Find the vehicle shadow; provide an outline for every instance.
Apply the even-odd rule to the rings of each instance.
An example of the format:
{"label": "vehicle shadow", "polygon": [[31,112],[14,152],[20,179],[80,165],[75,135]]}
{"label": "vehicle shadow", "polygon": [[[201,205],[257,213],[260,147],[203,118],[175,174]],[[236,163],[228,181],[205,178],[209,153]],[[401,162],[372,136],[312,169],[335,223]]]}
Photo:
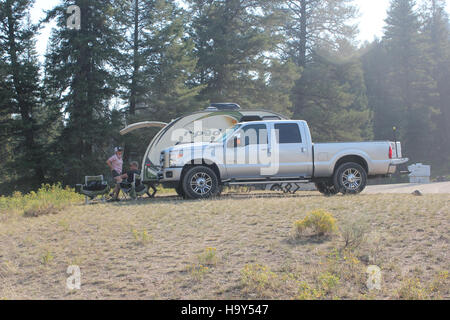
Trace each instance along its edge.
{"label": "vehicle shadow", "polygon": [[315,194],[315,193],[308,192],[308,194],[302,194],[266,193],[257,194],[247,193],[227,193],[215,198],[206,200],[187,200],[182,198],[177,195],[158,195],[154,198],[149,198],[147,197],[135,200],[129,199],[114,203],[108,203],[117,206],[124,206],[147,205],[152,203],[156,204],[161,203],[170,203],[179,204],[192,202],[205,201],[210,201],[233,200],[263,199],[294,199],[303,198],[320,197],[324,197],[319,193]]}

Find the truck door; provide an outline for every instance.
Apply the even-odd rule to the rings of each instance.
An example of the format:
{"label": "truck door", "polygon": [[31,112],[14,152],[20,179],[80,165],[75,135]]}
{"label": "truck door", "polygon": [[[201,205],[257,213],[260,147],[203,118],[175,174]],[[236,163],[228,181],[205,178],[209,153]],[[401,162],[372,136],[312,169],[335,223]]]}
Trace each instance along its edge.
{"label": "truck door", "polygon": [[261,178],[261,169],[262,168],[260,156],[261,152],[267,152],[268,148],[268,130],[266,124],[249,124],[244,126],[231,136],[226,145],[225,156],[227,173],[230,178],[241,179]]}
{"label": "truck door", "polygon": [[279,168],[277,177],[290,178],[311,177],[312,173],[312,151],[307,141],[303,126],[296,122],[291,123],[287,122],[281,123],[273,123],[271,129],[271,130],[275,130],[276,143],[278,143],[278,148],[276,146],[272,145],[272,152],[274,152],[278,149],[279,154]]}

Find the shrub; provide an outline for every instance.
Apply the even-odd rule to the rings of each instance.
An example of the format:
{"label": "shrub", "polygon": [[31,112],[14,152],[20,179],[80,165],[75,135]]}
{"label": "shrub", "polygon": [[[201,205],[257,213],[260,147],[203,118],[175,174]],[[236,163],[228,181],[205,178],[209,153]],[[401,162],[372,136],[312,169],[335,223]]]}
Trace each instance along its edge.
{"label": "shrub", "polygon": [[312,287],[307,283],[303,281],[299,283],[298,296],[297,294],[296,299],[301,300],[309,300],[324,299],[333,292],[334,292],[340,283],[340,280],[338,276],[333,274],[329,272],[325,272],[318,275],[316,279],[316,283],[317,283],[316,287]]}
{"label": "shrub", "polygon": [[364,286],[365,276],[365,267],[352,251],[348,250],[342,251],[335,249],[327,255],[325,266],[327,271],[332,274],[337,275],[341,280],[346,281],[350,281],[358,285]]}
{"label": "shrub", "polygon": [[188,267],[188,270],[193,278],[197,281],[199,281],[210,271],[209,267],[199,264],[193,264]]}
{"label": "shrub", "polygon": [[44,255],[43,255],[41,260],[42,264],[47,265],[52,262],[54,258],[52,254],[49,250],[47,250]]}
{"label": "shrub", "polygon": [[295,298],[298,300],[313,300],[321,298],[323,294],[321,291],[311,287],[308,283],[304,282],[300,282],[298,294],[299,295]]}
{"label": "shrub", "polygon": [[198,256],[199,263],[205,265],[211,266],[215,266],[217,263],[216,248],[206,248],[203,253]]}
{"label": "shrub", "polygon": [[294,228],[295,236],[300,237],[305,234],[308,230],[312,231],[314,235],[320,236],[329,235],[337,231],[336,223],[336,219],[332,215],[332,214],[324,210],[316,210],[307,214],[307,216],[302,220],[296,221],[294,224]]}
{"label": "shrub", "polygon": [[28,217],[36,217],[41,215],[52,214],[56,213],[70,205],[83,201],[83,197],[70,188],[62,188],[61,184],[51,185],[46,184],[41,186],[41,188],[36,192],[33,191],[28,194],[24,195],[19,192],[15,192],[11,197],[6,197],[4,196],[0,197],[0,211],[7,213],[14,213],[23,214]]}
{"label": "shrub", "polygon": [[325,293],[330,293],[339,285],[340,281],[339,277],[329,272],[326,272],[319,275],[318,278],[321,288]]}
{"label": "shrub", "polygon": [[276,288],[278,279],[277,275],[271,271],[268,267],[255,264],[257,265],[246,265],[241,273],[241,279],[244,290],[248,293],[253,293],[260,297],[266,297],[270,295],[270,291]]}
{"label": "shrub", "polygon": [[401,287],[397,291],[398,298],[405,300],[426,300],[430,299],[430,294],[427,289],[421,283],[419,279],[415,278],[407,278],[402,281]]}
{"label": "shrub", "polygon": [[367,226],[365,222],[360,219],[355,220],[347,220],[343,222],[340,226],[339,230],[343,240],[343,249],[355,250],[359,248],[366,240],[367,236]]}
{"label": "shrub", "polygon": [[440,271],[434,278],[431,284],[429,289],[432,294],[439,299],[442,299],[441,295],[447,291],[449,290],[449,272],[447,271]]}
{"label": "shrub", "polygon": [[132,229],[132,233],[135,240],[138,244],[143,245],[147,244],[153,241],[153,237],[152,236],[148,234],[147,230],[143,230],[142,233],[135,229]]}

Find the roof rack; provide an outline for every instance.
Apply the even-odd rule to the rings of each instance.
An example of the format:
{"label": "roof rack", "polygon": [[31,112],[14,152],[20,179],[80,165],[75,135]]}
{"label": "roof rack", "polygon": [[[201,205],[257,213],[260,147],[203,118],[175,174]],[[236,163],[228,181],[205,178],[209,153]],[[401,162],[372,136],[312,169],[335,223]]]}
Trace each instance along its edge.
{"label": "roof rack", "polygon": [[213,103],[205,110],[208,111],[237,111],[241,109],[241,108],[238,104],[234,103]]}

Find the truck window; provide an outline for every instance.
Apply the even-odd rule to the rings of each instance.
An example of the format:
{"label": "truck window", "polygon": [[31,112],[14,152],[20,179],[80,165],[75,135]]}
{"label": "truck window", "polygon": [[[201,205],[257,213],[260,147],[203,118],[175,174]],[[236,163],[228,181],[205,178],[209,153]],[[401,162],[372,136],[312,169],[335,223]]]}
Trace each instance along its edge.
{"label": "truck window", "polygon": [[[260,124],[256,124],[254,125],[249,125],[245,126],[238,131],[234,136],[238,138],[238,143],[237,147],[241,147],[253,145],[268,145],[268,133],[266,125]],[[228,147],[233,147],[234,139],[231,139],[228,144]]]}
{"label": "truck window", "polygon": [[302,140],[300,132],[299,127],[297,124],[293,123],[285,123],[281,124],[275,124],[275,128],[277,136],[277,141],[281,144],[301,144]]}
{"label": "truck window", "polygon": [[243,128],[244,134],[244,138],[245,146],[261,144],[264,145],[268,144],[268,134],[267,130],[266,125],[260,124],[256,125],[250,125],[246,126]]}

